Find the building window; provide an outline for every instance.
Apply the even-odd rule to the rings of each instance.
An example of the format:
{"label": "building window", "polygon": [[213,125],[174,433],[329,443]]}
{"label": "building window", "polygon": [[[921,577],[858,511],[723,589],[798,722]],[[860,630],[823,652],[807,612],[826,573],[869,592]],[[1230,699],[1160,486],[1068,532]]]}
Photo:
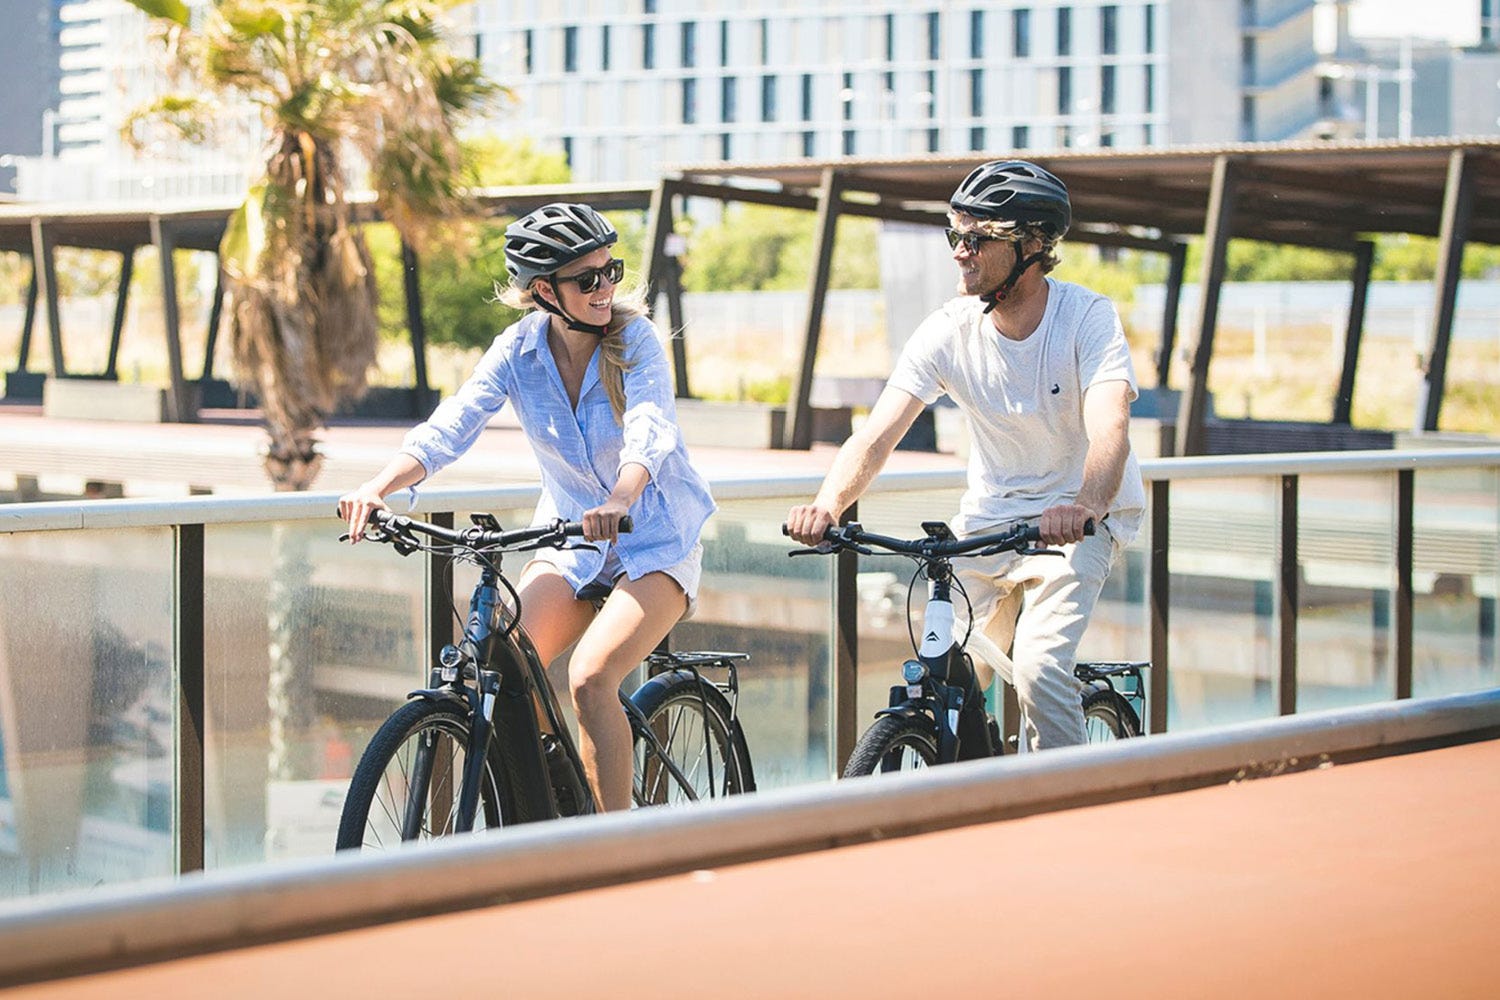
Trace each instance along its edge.
{"label": "building window", "polygon": [[534,31],[528,28],[523,34],[523,53],[524,71],[527,75],[534,73]]}
{"label": "building window", "polygon": [[681,24],[681,58],[680,65],[684,68],[689,68],[695,66],[696,54],[696,23],[688,21]]}
{"label": "building window", "polygon": [[573,139],[570,137],[562,137],[563,152],[566,164],[570,167],[573,165]]}
{"label": "building window", "polygon": [[812,121],[812,111],[813,79],[810,74],[803,74],[801,77],[800,100],[801,121]]}
{"label": "building window", "polygon": [[1072,86],[1071,67],[1058,67],[1057,88],[1058,101],[1057,108],[1058,114],[1063,115],[1069,114],[1072,106]]}
{"label": "building window", "polygon": [[730,44],[729,27],[727,21],[720,21],[719,27],[720,66],[725,67],[729,66]]}
{"label": "building window", "polygon": [[853,114],[854,93],[853,86],[853,73],[845,72],[842,76],[842,85],[840,95],[842,110],[842,116],[845,121],[852,120]]}
{"label": "building window", "polygon": [[604,25],[601,30],[601,70],[608,72],[611,68],[611,48],[610,25]]}
{"label": "building window", "polygon": [[761,79],[761,122],[773,122],[776,118],[776,88],[777,78],[773,75],[764,75]]}
{"label": "building window", "polygon": [[1026,126],[1013,126],[1011,132],[1011,143],[1013,148],[1018,149],[1025,149],[1029,144],[1029,128]]}
{"label": "building window", "polygon": [[804,131],[802,134],[802,156],[805,158],[811,158],[815,156],[816,142],[816,133],[812,131]]}
{"label": "building window", "polygon": [[854,155],[855,149],[855,138],[856,132],[852,129],[845,129],[842,133],[842,151],[844,156],[850,156]]}
{"label": "building window", "polygon": [[1108,5],[1100,8],[1100,17],[1101,53],[1108,55],[1118,54],[1118,6]]}
{"label": "building window", "polygon": [[681,98],[681,119],[684,124],[692,124],[696,122],[696,80],[692,78],[682,79]]}
{"label": "building window", "polygon": [[1246,95],[1241,98],[1241,140],[1246,141],[1253,141],[1255,137],[1255,106],[1253,97]]}
{"label": "building window", "polygon": [[769,20],[766,18],[762,18],[759,23],[759,58],[761,66],[769,64],[769,49],[770,35]]}
{"label": "building window", "polygon": [[890,63],[894,62],[895,43],[894,38],[895,29],[894,24],[894,14],[886,13],[883,17],[884,43],[885,62]]}
{"label": "building window", "polygon": [[720,137],[720,159],[723,161],[728,161],[732,159],[732,138],[730,133],[723,133]]}
{"label": "building window", "polygon": [[1144,68],[1144,110],[1149,113],[1155,112],[1155,80],[1154,65],[1148,63]]}
{"label": "building window", "polygon": [[721,81],[721,96],[722,122],[731,123],[737,121],[737,78],[730,76],[725,76]]}
{"label": "building window", "polygon": [[983,150],[985,147],[985,128],[981,126],[970,128],[970,150],[975,151]]}
{"label": "building window", "polygon": [[1113,131],[1101,131],[1099,139],[1099,143],[1101,147],[1113,147],[1115,143],[1115,137]]}
{"label": "building window", "polygon": [[578,40],[578,28],[574,26],[564,26],[564,72],[572,73],[577,71]]}
{"label": "building window", "polygon": [[929,128],[927,131],[927,152],[938,152],[940,144],[940,130],[937,128]]}
{"label": "building window", "polygon": [[1146,54],[1155,54],[1155,4],[1146,4],[1144,8],[1145,29],[1144,36],[1144,49]]}
{"label": "building window", "polygon": [[655,68],[655,49],[654,45],[655,33],[655,25],[648,23],[643,26],[642,68],[649,70]]}
{"label": "building window", "polygon": [[984,52],[984,10],[977,9],[970,12],[970,58],[977,60],[983,58]]}
{"label": "building window", "polygon": [[939,61],[941,52],[941,20],[939,12],[934,11],[928,13],[926,18],[928,38],[927,53],[929,60],[935,62]]}
{"label": "building window", "polygon": [[1151,146],[1154,142],[1154,129],[1152,123],[1147,123],[1143,125],[1142,135],[1143,143],[1147,146]]}
{"label": "building window", "polygon": [[1116,110],[1116,67],[1112,65],[1105,65],[1100,68],[1100,110],[1102,114],[1114,114]]}
{"label": "building window", "polygon": [[970,116],[977,119],[984,116],[984,71],[980,69],[974,69],[969,72],[970,81]]}
{"label": "building window", "polygon": [[1071,55],[1071,7],[1061,7],[1057,10],[1056,29],[1057,54],[1061,56]]}
{"label": "building window", "polygon": [[1030,31],[1030,9],[1020,8],[1012,11],[1013,43],[1013,57],[1018,58],[1028,58],[1031,50]]}

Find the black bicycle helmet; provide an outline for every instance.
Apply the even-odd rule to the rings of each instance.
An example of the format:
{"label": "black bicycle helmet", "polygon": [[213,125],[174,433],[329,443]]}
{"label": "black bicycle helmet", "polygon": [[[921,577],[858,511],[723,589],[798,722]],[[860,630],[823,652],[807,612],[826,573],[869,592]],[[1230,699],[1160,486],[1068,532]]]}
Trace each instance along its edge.
{"label": "black bicycle helmet", "polygon": [[1032,163],[1017,160],[988,162],[974,169],[955,190],[950,200],[951,209],[984,220],[1007,221],[1037,225],[1053,240],[1061,238],[1071,225],[1071,207],[1066,185],[1052,173]]}
{"label": "black bicycle helmet", "polygon": [[552,203],[539,208],[510,224],[505,233],[506,268],[515,287],[525,289],[537,278],[552,275],[570,263],[602,247],[613,245],[618,239],[618,233],[611,223],[590,206],[576,203]]}

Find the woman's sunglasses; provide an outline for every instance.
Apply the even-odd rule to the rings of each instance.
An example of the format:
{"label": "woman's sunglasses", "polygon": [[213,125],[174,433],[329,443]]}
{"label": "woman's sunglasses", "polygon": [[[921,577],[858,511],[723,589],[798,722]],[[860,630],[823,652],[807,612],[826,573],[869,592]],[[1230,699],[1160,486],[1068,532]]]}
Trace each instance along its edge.
{"label": "woman's sunglasses", "polygon": [[998,241],[1003,238],[972,231],[960,231],[949,228],[945,232],[950,249],[957,249],[960,244],[964,246],[967,252],[972,255],[977,254],[981,245],[986,242]]}
{"label": "woman's sunglasses", "polygon": [[572,275],[555,275],[555,281],[575,283],[583,294],[591,293],[599,287],[601,278],[606,279],[613,285],[618,285],[623,278],[625,266],[623,259],[614,258],[603,266],[590,268]]}

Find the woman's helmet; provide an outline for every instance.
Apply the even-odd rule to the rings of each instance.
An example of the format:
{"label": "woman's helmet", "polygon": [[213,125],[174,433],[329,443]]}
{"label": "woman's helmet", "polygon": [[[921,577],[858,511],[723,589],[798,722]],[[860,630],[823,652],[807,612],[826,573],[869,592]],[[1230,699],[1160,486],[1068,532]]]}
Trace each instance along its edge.
{"label": "woman's helmet", "polygon": [[510,224],[505,231],[505,251],[506,267],[514,287],[525,289],[537,278],[555,274],[559,269],[599,248],[612,245],[618,241],[618,233],[610,222],[588,205],[573,203],[552,203],[539,208]]}
{"label": "woman's helmet", "polygon": [[1010,221],[1038,226],[1053,240],[1061,238],[1071,225],[1071,206],[1066,186],[1057,177],[1041,167],[1024,160],[991,161],[974,169],[957,188],[950,199],[951,209],[983,220]]}

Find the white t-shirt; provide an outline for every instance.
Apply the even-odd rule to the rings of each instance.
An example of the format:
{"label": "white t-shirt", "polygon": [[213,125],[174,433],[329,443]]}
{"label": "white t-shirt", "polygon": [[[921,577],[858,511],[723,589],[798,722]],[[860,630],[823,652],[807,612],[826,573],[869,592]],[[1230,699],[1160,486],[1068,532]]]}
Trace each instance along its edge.
{"label": "white t-shirt", "polygon": [[[946,392],[967,416],[971,430],[968,487],[953,525],[956,534],[971,534],[1021,519],[1033,519],[1053,505],[1073,502],[1081,486],[1088,443],[1083,417],[1083,393],[1106,380],[1128,382],[1132,400],[1138,395],[1132,362],[1117,311],[1108,299],[1083,287],[1047,278],[1048,300],[1040,326],[1022,342],[1003,337],[983,313],[984,304],[975,296],[954,298],[929,316],[908,341],[887,384],[930,404]],[[1145,495],[1139,466],[1132,451],[1128,455],[1122,482],[1105,522],[1112,536],[1122,545],[1134,538],[1144,517]]]}

